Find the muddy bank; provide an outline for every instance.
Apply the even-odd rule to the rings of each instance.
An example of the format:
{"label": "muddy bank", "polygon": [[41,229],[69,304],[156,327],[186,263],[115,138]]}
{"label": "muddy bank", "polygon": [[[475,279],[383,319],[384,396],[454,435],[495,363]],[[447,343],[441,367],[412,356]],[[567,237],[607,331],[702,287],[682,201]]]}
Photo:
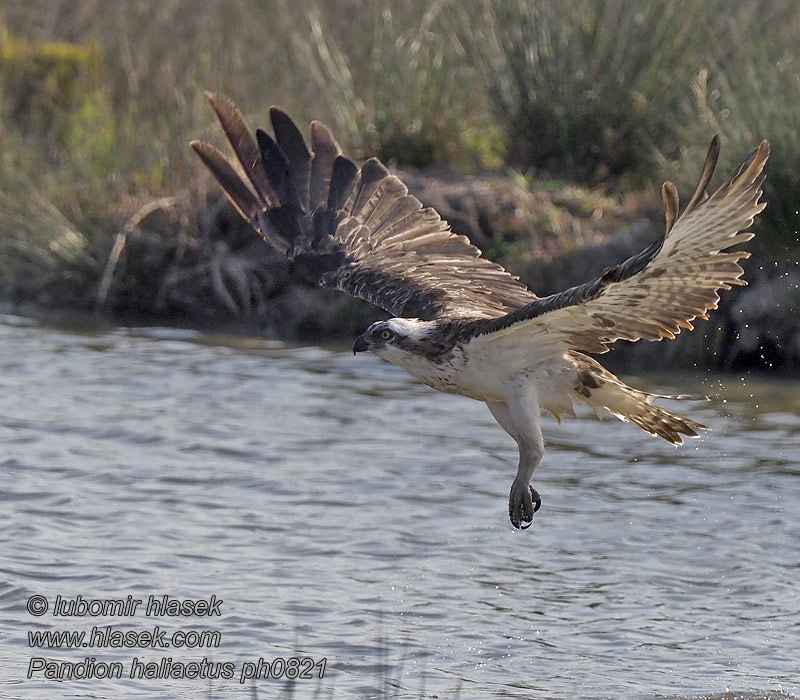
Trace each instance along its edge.
{"label": "muddy bank", "polygon": [[[81,265],[41,279],[29,275],[4,290],[7,298],[48,308],[65,307],[89,310],[118,322],[152,322],[228,329],[298,342],[347,341],[385,312],[338,292],[312,287],[294,275],[288,262],[262,242],[212,186],[207,193],[194,193],[143,202],[132,202],[111,221],[94,222],[101,232]],[[561,183],[527,182],[497,175],[458,177],[442,172],[402,172],[401,176],[424,204],[435,207],[457,232],[465,234],[491,258],[502,263],[541,296],[585,281],[647,246],[662,232],[661,206],[643,193],[619,201],[596,192]],[[795,267],[752,260],[745,262],[750,286],[724,293],[720,309],[691,333],[683,333],[675,342],[619,344],[605,360],[616,369],[632,371],[683,369],[756,369],[774,372],[797,372],[800,367],[800,273]]]}

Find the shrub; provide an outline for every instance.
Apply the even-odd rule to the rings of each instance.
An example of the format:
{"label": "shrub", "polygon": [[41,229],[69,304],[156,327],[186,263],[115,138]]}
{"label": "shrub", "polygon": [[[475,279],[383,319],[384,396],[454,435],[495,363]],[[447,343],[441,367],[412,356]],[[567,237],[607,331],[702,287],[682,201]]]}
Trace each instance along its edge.
{"label": "shrub", "polygon": [[93,44],[78,44],[63,42],[35,42],[11,34],[0,26],[0,88],[2,96],[2,119],[24,135],[44,140],[49,148],[49,154],[53,160],[62,155],[71,129],[89,100],[97,99],[96,92],[103,82],[104,68],[100,46]]}
{"label": "shrub", "polygon": [[0,171],[0,271],[0,283],[6,296],[25,295],[29,298],[38,297],[46,287],[58,286],[60,294],[73,295],[81,281],[70,272],[92,264],[87,257],[87,240],[39,190],[29,179],[15,172],[5,158]]}
{"label": "shrub", "polygon": [[501,3],[472,1],[458,6],[454,26],[488,90],[496,118],[502,125],[511,162],[582,182],[598,182],[610,177],[642,173],[652,164],[655,147],[668,151],[675,147],[674,115],[690,93],[691,80],[702,66],[707,50],[707,36],[720,22],[719,10],[728,11],[725,2],[696,0],[678,3],[666,0],[643,3],[636,0],[579,0],[572,2],[513,0]]}

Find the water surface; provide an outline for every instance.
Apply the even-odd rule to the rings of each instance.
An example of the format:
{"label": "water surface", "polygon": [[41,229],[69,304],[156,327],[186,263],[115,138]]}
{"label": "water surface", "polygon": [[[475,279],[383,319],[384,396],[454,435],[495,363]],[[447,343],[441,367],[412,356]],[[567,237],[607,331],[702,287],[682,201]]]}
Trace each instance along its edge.
{"label": "water surface", "polygon": [[[28,698],[276,697],[290,694],[284,680],[238,681],[243,663],[300,656],[327,662],[323,678],[297,681],[294,697],[423,698],[616,698],[779,697],[800,692],[800,385],[733,376],[635,381],[656,391],[712,393],[713,401],[679,407],[714,430],[678,449],[613,419],[601,422],[589,414],[563,423],[543,421],[547,452],[534,481],[544,501],[531,529],[517,533],[508,522],[506,500],[516,463],[516,448],[480,403],[435,393],[376,357],[155,329],[71,333],[8,315],[0,321],[0,479],[0,696]],[[28,631],[89,630],[94,626],[143,631],[217,630],[221,641],[214,649],[30,649]],[[95,599],[143,599],[153,595],[185,599],[223,599],[218,618],[162,616],[34,617],[25,609],[30,596]],[[62,681],[26,677],[31,656],[76,663],[87,657],[124,664],[123,678]],[[235,665],[234,679],[127,678],[133,657],[143,662],[207,660]]]}

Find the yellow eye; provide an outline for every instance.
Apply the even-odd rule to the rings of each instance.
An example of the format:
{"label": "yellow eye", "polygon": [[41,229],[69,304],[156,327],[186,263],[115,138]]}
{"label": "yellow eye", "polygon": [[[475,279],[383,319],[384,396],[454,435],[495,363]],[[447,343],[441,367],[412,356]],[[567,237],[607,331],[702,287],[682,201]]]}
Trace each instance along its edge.
{"label": "yellow eye", "polygon": [[389,340],[392,336],[393,335],[391,331],[387,329],[385,329],[381,331],[379,335],[382,340]]}

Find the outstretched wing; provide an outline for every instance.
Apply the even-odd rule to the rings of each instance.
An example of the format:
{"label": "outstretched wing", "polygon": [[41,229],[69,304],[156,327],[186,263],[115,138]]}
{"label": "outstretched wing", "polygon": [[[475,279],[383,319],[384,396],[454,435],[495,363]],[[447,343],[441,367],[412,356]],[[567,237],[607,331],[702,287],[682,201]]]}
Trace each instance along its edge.
{"label": "outstretched wing", "polygon": [[769,154],[769,144],[764,140],[753,155],[731,174],[711,197],[705,193],[717,162],[719,146],[716,136],[709,150],[699,184],[685,211],[678,217],[679,206],[677,190],[671,182],[664,183],[663,192],[666,209],[666,232],[664,237],[639,254],[612,268],[593,281],[541,299],[499,318],[475,323],[472,334],[490,342],[512,335],[515,343],[523,342],[525,335],[547,334],[550,342],[564,341],[570,348],[591,352],[606,352],[608,344],[620,339],[631,341],[673,338],[684,328],[691,330],[694,318],[707,318],[707,313],[717,307],[720,290],[746,284],[741,278],[743,271],[738,261],[750,256],[746,251],[728,251],[732,246],[750,240],[754,234],[744,231],[766,204],[758,201],[762,193],[763,170]]}
{"label": "outstretched wing", "polygon": [[500,266],[484,258],[465,236],[454,234],[433,208],[426,208],[376,159],[370,159],[359,168],[344,156],[327,127],[312,121],[310,151],[292,120],[277,107],[270,110],[275,138],[258,129],[254,139],[236,105],[223,95],[207,94],[235,155],[234,164],[210,145],[195,140],[190,144],[216,178],[237,210],[276,250],[287,255],[307,278],[325,286],[337,288],[373,303],[395,315],[430,320],[439,316],[493,318],[535,301],[538,297]]}

